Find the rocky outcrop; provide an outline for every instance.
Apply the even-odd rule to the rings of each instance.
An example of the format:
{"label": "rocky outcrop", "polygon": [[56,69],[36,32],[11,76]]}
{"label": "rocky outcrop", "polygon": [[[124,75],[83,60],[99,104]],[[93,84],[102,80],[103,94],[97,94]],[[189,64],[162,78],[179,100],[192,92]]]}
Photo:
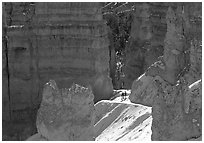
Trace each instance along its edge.
{"label": "rocky outcrop", "polygon": [[71,88],[67,89],[58,89],[57,85],[56,85],[55,81],[51,80],[50,82],[45,85],[43,92],[43,96],[41,105],[39,111],[38,109],[37,121],[36,123],[39,134],[32,138],[27,140],[31,140],[39,138],[43,137],[48,140],[53,140],[57,141],[64,140],[69,141],[82,140],[80,141],[94,140],[94,125],[95,119],[94,104],[93,100],[94,96],[92,92],[89,88],[86,88],[76,84],[73,84]]}
{"label": "rocky outcrop", "polygon": [[[202,106],[202,82],[203,81],[199,80],[190,85],[188,89],[186,90],[184,102],[186,103],[184,105],[185,113],[194,113],[200,110],[201,110]],[[199,124],[201,128],[201,113],[199,118],[198,116],[199,119],[197,119],[198,123],[198,126]]]}
{"label": "rocky outcrop", "polygon": [[[71,86],[73,82],[79,83],[84,86],[90,84],[94,91],[96,101],[104,97],[109,98],[112,94],[112,90],[111,80],[108,76],[109,72],[109,43],[105,21],[102,19],[102,15],[99,9],[102,6],[101,3],[4,3],[7,26],[6,25],[8,39],[8,43],[7,47],[8,51],[8,59],[9,83],[10,87],[8,87],[10,92],[9,95],[11,97],[10,102],[12,106],[12,110],[18,110],[28,108],[26,107],[33,108],[38,106],[41,100],[42,90],[43,85],[50,79],[56,80],[60,87],[67,87]],[[100,90],[100,95],[96,95],[99,93],[98,89],[104,88],[108,81],[108,87],[104,92]],[[100,84],[95,84],[98,78],[102,79]],[[3,98],[7,96],[5,91]],[[6,86],[6,81],[2,84]],[[101,74],[101,78],[97,76]]]}
{"label": "rocky outcrop", "polygon": [[157,61],[157,58],[163,54],[163,45],[164,47],[163,41],[165,36],[166,30],[166,22],[165,17],[167,9],[167,4],[163,3],[135,3],[135,7],[133,13],[133,21],[131,27],[130,37],[129,38],[128,43],[126,46],[126,54],[125,73],[126,77],[125,78],[125,86],[126,88],[130,88],[134,80],[144,73],[147,68],[152,64]]}
{"label": "rocky outcrop", "polygon": [[156,84],[155,81],[156,78],[143,74],[144,75],[141,75],[138,79],[133,82],[131,89],[131,93],[129,97],[130,101],[133,103],[140,104],[148,106],[152,107],[151,106],[153,105],[153,101],[158,92],[158,89]]}
{"label": "rocky outcrop", "polygon": [[[163,88],[161,88],[158,93],[160,94],[154,98],[152,117],[153,115],[152,132],[152,140],[186,140],[200,137],[202,133],[201,125],[201,107],[199,102],[197,102],[200,97],[200,92],[196,93],[193,100],[189,97],[190,91],[186,95],[186,90],[188,90],[189,80],[185,78],[184,74],[186,73],[189,74],[186,69],[188,68],[188,64],[190,65],[190,69],[194,68],[195,63],[199,65],[199,61],[193,62],[192,58],[188,59],[187,52],[190,48],[191,49],[186,41],[189,37],[187,34],[189,29],[188,24],[183,13],[188,12],[186,11],[182,12],[182,5],[178,5],[177,10],[169,9],[168,12],[167,19],[170,18],[167,22],[169,28],[169,32],[167,28],[166,43],[167,45],[164,50],[164,54],[165,72],[160,75],[164,81],[159,83],[161,85],[166,82],[166,86],[159,86]],[[187,112],[190,105],[186,103],[192,103],[191,108],[193,110],[191,113]],[[196,56],[190,51],[190,57]],[[179,78],[179,83],[175,84]],[[177,29],[174,33],[174,28]],[[199,58],[199,52],[197,52],[198,56]],[[169,47],[168,45],[173,45]],[[189,101],[192,100],[192,102]]]}
{"label": "rocky outcrop", "polygon": [[187,47],[185,45],[186,38],[184,34],[184,28],[182,18],[180,14],[182,9],[177,8],[177,12],[174,12],[172,8],[170,8],[168,9],[167,18],[167,30],[166,37],[164,43],[165,43],[164,50],[164,55],[162,59],[161,58],[161,62],[164,66],[164,68],[162,68],[159,66],[152,66],[148,69],[147,74],[152,76],[159,75],[165,80],[172,84],[174,84],[177,82],[179,75],[179,74],[184,68],[186,63],[185,62],[185,51]]}
{"label": "rocky outcrop", "polygon": [[[187,140],[200,137],[202,133],[201,134],[202,130],[200,125],[201,123],[201,105],[199,108],[195,108],[197,104],[191,105],[192,112],[190,113],[184,111],[190,106],[184,106],[190,100],[184,100],[189,98],[189,96],[185,94],[186,87],[184,83],[181,83],[177,85],[173,86],[168,83],[161,78],[159,79],[161,80],[157,80],[159,91],[157,96],[155,96],[152,108],[152,115],[153,119],[152,126],[152,140],[161,140],[165,141],[170,140]],[[196,97],[200,98],[200,94],[199,93],[195,95],[197,96]]]}
{"label": "rocky outcrop", "polygon": [[188,50],[186,51],[189,55],[189,66],[188,71],[184,76],[189,85],[200,79],[201,79],[202,71],[202,29],[202,8],[200,4],[201,3],[188,3],[190,4],[185,4],[184,11],[185,9],[185,21],[186,27],[187,29],[186,34],[188,41]]}
{"label": "rocky outcrop", "polygon": [[[178,3],[177,5],[169,8],[167,14],[167,31],[164,43],[164,55],[156,62],[148,68],[145,74],[133,82],[130,98],[131,102],[152,106],[152,115],[153,119],[152,126],[152,140],[186,140],[199,138],[202,134],[201,123],[202,118],[201,95],[201,74],[201,52],[200,37],[190,30],[195,25],[190,22],[192,18],[189,14],[188,8],[193,7],[195,8],[197,4],[189,7],[190,3],[186,4]],[[199,25],[199,18],[197,18],[197,25]]]}
{"label": "rocky outcrop", "polygon": [[[165,74],[165,76],[160,76],[169,83],[175,83],[179,77],[180,82],[176,87],[174,84],[175,89],[172,89],[170,99],[167,100],[164,96],[166,92],[164,92],[157,98],[154,99],[153,108],[152,139],[155,140],[185,140],[193,138],[197,138],[201,136],[202,132],[200,124],[201,124],[201,107],[200,103],[198,101],[201,96],[199,92],[195,93],[193,100],[189,95],[193,94],[188,90],[188,86],[197,80],[201,78],[200,70],[201,60],[201,47],[202,46],[198,45],[200,39],[199,35],[200,34],[196,35],[196,29],[193,33],[191,30],[196,22],[192,25],[192,17],[188,14],[192,12],[186,10],[190,7],[195,7],[198,3],[192,4],[193,6],[188,5],[184,5],[182,11],[181,5],[177,7],[176,12],[170,8],[168,16],[169,16],[173,13],[172,19],[178,19],[175,24],[172,24],[172,20],[169,21],[168,27],[175,27],[179,28],[176,33],[183,38],[177,39],[173,39],[177,36],[175,34],[171,36],[173,41],[171,43],[177,44],[180,49],[176,49],[176,46],[172,46],[175,50],[172,50],[172,53],[179,53],[176,59],[169,53],[167,51],[170,47],[166,50],[166,56],[164,55],[164,61],[165,65],[169,65],[166,69],[170,71]],[[166,124],[159,126],[158,127],[158,123],[172,123],[173,127]],[[194,111],[190,113],[188,111],[191,102],[192,103],[191,108]],[[172,105],[166,102],[174,101],[174,105]],[[171,68],[169,63],[175,59],[171,66],[174,68]],[[184,52],[176,52],[176,50],[183,51]],[[193,45],[193,43],[197,43],[197,46]],[[199,15],[197,15],[197,19],[199,19]],[[188,125],[188,129],[184,128]],[[197,20],[198,25],[200,20]],[[171,72],[173,74],[166,74]],[[178,33],[180,28],[180,34]],[[168,45],[168,38],[167,40],[166,40]],[[189,54],[189,60],[187,52]],[[188,92],[186,95],[186,89]],[[200,29],[199,25],[197,28]],[[170,57],[166,59],[165,57]],[[192,72],[196,70],[197,72]],[[196,16],[193,17],[196,19]],[[172,31],[167,33],[174,32]],[[192,11],[196,11],[195,9]],[[180,134],[179,136],[176,134]],[[166,77],[169,76],[169,78]],[[192,102],[189,101],[192,100]]]}

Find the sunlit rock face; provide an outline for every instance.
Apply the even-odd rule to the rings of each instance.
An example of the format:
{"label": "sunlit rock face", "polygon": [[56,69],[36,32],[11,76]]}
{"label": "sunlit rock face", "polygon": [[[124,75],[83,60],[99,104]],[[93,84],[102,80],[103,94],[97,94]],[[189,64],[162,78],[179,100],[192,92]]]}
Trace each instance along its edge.
{"label": "sunlit rock face", "polygon": [[94,96],[91,90],[88,88],[83,87],[77,84],[73,84],[71,88],[67,89],[58,89],[57,85],[56,85],[55,81],[51,80],[51,81],[47,83],[44,87],[43,92],[41,105],[37,115],[37,119],[36,123],[38,131],[42,136],[48,140],[53,140],[57,141],[62,140],[73,141],[77,140],[80,141],[94,140],[94,133],[93,129],[95,120],[94,104],[93,100]]}

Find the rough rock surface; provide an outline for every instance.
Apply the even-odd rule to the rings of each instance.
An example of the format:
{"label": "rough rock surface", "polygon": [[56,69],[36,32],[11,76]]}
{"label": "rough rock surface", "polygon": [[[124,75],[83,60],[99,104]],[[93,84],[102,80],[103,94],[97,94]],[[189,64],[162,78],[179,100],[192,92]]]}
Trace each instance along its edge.
{"label": "rough rock surface", "polygon": [[185,23],[187,28],[187,32],[186,33],[188,40],[189,43],[187,44],[189,45],[187,53],[189,53],[189,64],[190,68],[189,70],[184,76],[188,83],[188,85],[190,85],[201,78],[202,72],[202,5],[201,7],[200,3],[189,3],[191,4],[186,4],[184,8],[186,9],[184,9],[186,12],[185,19]]}
{"label": "rough rock surface", "polygon": [[140,104],[148,106],[152,106],[154,97],[155,97],[158,92],[158,89],[156,85],[155,84],[155,78],[150,76],[148,76],[144,74],[142,75],[138,78],[138,79],[134,81],[132,85],[130,97],[129,98],[131,102],[138,104]]}
{"label": "rough rock surface", "polygon": [[[134,80],[132,85],[131,90],[130,98],[131,102],[139,104],[142,104],[148,106],[152,106],[153,104],[153,100],[157,94],[158,92],[158,88],[156,83],[155,82],[156,79],[161,77],[157,76],[161,74],[161,72],[155,72],[155,71],[159,71],[161,69],[165,69],[163,62],[159,61],[158,61],[151,65],[151,66],[147,71],[138,78],[135,80]],[[153,70],[150,69],[154,68],[154,73]],[[151,71],[151,75],[149,72],[149,71]]]}
{"label": "rough rock surface", "polygon": [[[100,75],[108,80],[109,66],[109,42],[107,32],[107,27],[100,11],[101,3],[45,3],[42,2],[38,3],[3,3],[5,7],[4,15],[7,40],[8,61],[4,60],[4,66],[8,63],[8,72],[5,67],[3,71],[5,77],[3,81],[4,88],[3,99],[6,106],[8,106],[7,97],[10,96],[10,103],[12,108],[10,112],[14,115],[14,111],[28,108],[36,108],[40,103],[42,92],[42,88],[45,82],[51,79],[54,79],[60,87],[69,87],[74,82],[79,83],[85,86],[88,84],[94,85],[96,79],[95,76]],[[107,88],[104,93],[101,91],[99,96],[107,96]],[[96,84],[100,87],[93,87],[99,89],[100,89],[103,84]],[[112,90],[110,87],[108,92],[110,94]],[[5,92],[8,87],[9,93]],[[7,79],[10,86],[6,86],[7,85]],[[4,49],[3,54],[4,58],[5,53]],[[96,99],[99,95],[95,95]],[[9,79],[7,78],[9,74]]]}
{"label": "rough rock surface", "polygon": [[[186,140],[200,137],[202,133],[201,124],[201,118],[202,112],[200,100],[201,96],[199,91],[193,96],[191,90],[187,87],[197,80],[201,78],[201,72],[200,68],[201,62],[201,50],[199,33],[198,31],[198,35],[194,34],[197,32],[192,32],[191,29],[196,24],[188,24],[192,21],[192,17],[189,16],[190,11],[186,11],[189,5],[188,6],[184,5],[182,11],[182,5],[178,5],[176,9],[169,8],[167,18],[168,23],[167,28],[166,42],[165,45],[163,62],[165,66],[164,72],[156,72],[151,75],[160,75],[161,79],[158,86],[159,90],[158,95],[154,99],[152,110],[153,108],[152,114],[153,118],[152,129],[152,140]],[[192,112],[187,112],[191,106]],[[197,46],[193,46],[192,43],[197,43]],[[199,20],[195,23],[199,24]],[[196,4],[192,4],[193,6],[198,5]],[[192,71],[198,71],[197,73]],[[188,67],[190,67],[188,72]],[[198,29],[200,28],[198,25]],[[191,98],[192,96],[195,98]]]}
{"label": "rough rock surface", "polygon": [[159,66],[153,66],[155,65],[150,66],[147,71],[147,75],[153,76],[158,75],[162,77],[165,80],[172,84],[174,84],[177,82],[179,74],[183,69],[185,65],[185,54],[184,52],[186,47],[185,46],[185,42],[186,38],[185,38],[183,29],[184,29],[182,17],[180,13],[181,13],[181,9],[179,8],[178,7],[176,12],[170,7],[169,7],[166,18],[167,20],[167,31],[164,43],[164,53],[163,57],[160,62],[160,63],[165,66],[162,68]]}
{"label": "rough rock surface", "polygon": [[[152,115],[153,119],[152,126],[152,140],[161,140],[165,141],[170,140],[187,140],[200,137],[202,133],[201,124],[201,108],[200,104],[197,99],[201,98],[201,94],[197,93],[194,98],[190,98],[194,95],[191,94],[190,96],[185,94],[186,89],[187,89],[184,83],[178,83],[177,85],[173,86],[168,83],[161,78],[157,80],[157,81],[159,89],[158,95],[154,98],[154,102],[152,108]],[[189,109],[190,104],[192,110],[191,113],[186,111]],[[192,90],[190,89],[189,93]]]}
{"label": "rough rock surface", "polygon": [[[164,43],[164,56],[160,58],[160,60],[151,65],[147,70],[145,74],[133,82],[132,89],[132,93],[129,99],[133,102],[152,106],[152,115],[153,119],[152,126],[152,140],[189,140],[199,138],[202,133],[201,125],[202,123],[201,91],[201,69],[201,36],[198,29],[201,29],[200,24],[200,14],[198,3],[192,4],[190,3],[186,4],[178,3],[173,7],[169,7],[166,18],[167,24],[167,31]],[[193,14],[188,10],[190,9],[195,12]],[[144,89],[141,93],[140,88]]]}
{"label": "rough rock surface", "polygon": [[[199,80],[190,85],[186,92],[184,96],[185,96],[184,103],[185,103],[184,105],[185,113],[194,113],[200,110],[201,110],[202,106],[202,82],[203,81]],[[199,124],[201,128],[202,127],[201,122],[201,113],[199,118],[198,116],[197,122],[198,121],[199,121],[198,124]],[[195,115],[194,117],[196,118]]]}
{"label": "rough rock surface", "polygon": [[126,46],[126,53],[125,74],[126,75],[125,82],[125,87],[127,88],[131,88],[132,82],[142,74],[143,74],[148,67],[155,62],[156,62],[158,57],[162,56],[164,43],[163,42],[166,32],[166,18],[165,20],[166,12],[168,7],[167,3],[135,3],[135,9],[133,12],[133,23],[132,21],[130,36],[128,42]]}
{"label": "rough rock surface", "polygon": [[94,125],[95,119],[94,104],[93,100],[94,96],[92,92],[89,88],[85,88],[74,83],[71,88],[67,89],[58,89],[57,85],[56,85],[55,81],[51,80],[50,82],[45,85],[43,92],[43,96],[41,105],[38,111],[37,119],[36,123],[38,131],[42,136],[48,140],[53,140],[58,141],[60,140],[73,141],[77,140],[80,141],[94,140]]}

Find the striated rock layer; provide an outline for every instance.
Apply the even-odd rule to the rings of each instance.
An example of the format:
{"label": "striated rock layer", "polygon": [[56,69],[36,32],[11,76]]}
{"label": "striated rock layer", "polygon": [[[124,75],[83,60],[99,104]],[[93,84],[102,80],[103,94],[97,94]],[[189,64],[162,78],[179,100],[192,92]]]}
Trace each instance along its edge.
{"label": "striated rock layer", "polygon": [[38,131],[38,135],[29,139],[27,140],[35,140],[44,138],[51,141],[55,140],[56,141],[62,140],[69,141],[73,141],[77,140],[80,141],[94,140],[94,125],[95,119],[94,104],[93,100],[94,96],[92,92],[89,88],[86,88],[76,84],[73,84],[71,88],[67,89],[58,89],[57,85],[56,85],[55,81],[51,80],[50,82],[45,85],[43,92],[43,96],[41,105],[37,115],[37,121],[36,123]]}
{"label": "striated rock layer", "polygon": [[[9,77],[8,81],[10,86],[8,87],[12,110],[21,110],[21,109],[37,107],[39,105],[41,98],[43,85],[50,79],[56,80],[60,87],[69,87],[74,82],[79,83],[82,85],[91,85],[94,91],[95,97],[94,101],[97,102],[101,98],[109,98],[112,94],[112,85],[111,80],[108,76],[109,70],[109,43],[105,21],[102,19],[102,15],[99,9],[102,3],[47,3],[39,2],[41,3],[3,3],[5,7],[5,18],[7,31],[6,35],[8,38],[7,42],[8,60],[8,65]],[[105,88],[104,93],[100,90],[100,96],[98,89]],[[99,77],[101,84],[95,84]],[[8,95],[5,90],[3,97],[7,97]],[[6,77],[3,84],[6,85]],[[4,78],[8,75],[4,74]]]}

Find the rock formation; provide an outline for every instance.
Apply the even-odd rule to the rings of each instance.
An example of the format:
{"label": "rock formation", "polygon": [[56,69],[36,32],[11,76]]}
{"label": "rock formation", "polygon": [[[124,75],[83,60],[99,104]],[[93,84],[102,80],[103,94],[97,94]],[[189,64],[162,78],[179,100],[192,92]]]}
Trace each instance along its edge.
{"label": "rock formation", "polygon": [[[192,109],[191,113],[184,111],[189,109],[189,107],[187,103],[189,103],[189,95],[184,93],[186,89],[187,89],[184,83],[181,83],[175,86],[172,86],[167,82],[160,78],[160,80],[157,80],[158,85],[159,89],[157,96],[155,96],[152,108],[152,115],[153,119],[152,126],[152,140],[161,140],[165,141],[170,140],[187,140],[200,137],[201,135],[202,130],[200,125],[201,123],[201,106],[196,102],[191,102],[191,109]],[[198,93],[197,94],[191,101],[195,101],[196,98],[200,98],[202,94]]]}
{"label": "rock formation", "polygon": [[[51,140],[60,141],[60,140],[69,141],[82,140],[80,141],[94,140],[94,125],[95,119],[94,104],[93,100],[94,96],[92,92],[89,88],[86,88],[76,84],[73,84],[71,88],[67,89],[58,89],[57,85],[56,85],[55,81],[51,80],[50,82],[45,85],[43,92],[42,102],[39,110],[38,111],[37,119],[36,123],[39,135],[35,135],[39,138],[43,137],[44,138],[51,141]],[[37,137],[33,137],[27,140],[36,140]]]}
{"label": "rock formation", "polygon": [[[102,99],[108,99],[112,96],[113,88],[111,80],[108,76],[110,72],[112,77],[114,77],[115,64],[114,49],[118,45],[118,41],[114,34],[110,32],[108,36],[107,24],[103,18],[101,12],[102,3],[34,3],[3,3],[2,43],[2,73],[3,89],[2,93],[3,105],[3,121],[11,120],[24,122],[25,117],[31,119],[31,125],[36,121],[35,112],[39,105],[42,98],[42,103],[38,113],[37,122],[38,133],[28,139],[31,140],[94,140],[93,126],[95,116],[92,99],[95,103]],[[122,45],[127,44],[125,50],[126,57],[125,66],[125,82],[124,87],[128,88],[132,87],[130,98],[131,102],[145,105],[152,106],[152,140],[189,140],[201,138],[202,132],[202,109],[201,102],[202,96],[201,92],[202,58],[202,3],[135,3],[123,8],[123,4],[113,3],[109,6],[113,8],[119,6],[116,11],[131,7],[131,15],[133,19],[131,26],[130,36],[128,42]],[[17,140],[24,140],[19,132],[34,134],[34,126],[32,129],[19,127],[20,131],[15,133],[16,136],[20,136]],[[53,78],[61,88],[72,87],[68,90],[64,89],[60,90],[54,81],[50,81],[43,90],[43,84]],[[103,121],[97,126],[97,132],[103,131]],[[106,118],[101,114],[97,114],[97,121],[103,118],[106,122]],[[77,85],[72,85],[72,83],[76,83],[86,87],[90,85],[91,87],[87,89]],[[125,32],[119,26],[118,32]],[[13,124],[10,124],[12,131],[14,132]],[[119,113],[115,110],[112,115]],[[92,91],[95,96],[93,100]]]}
{"label": "rock formation", "polygon": [[[112,94],[111,80],[108,76],[109,72],[109,43],[105,21],[102,19],[102,15],[99,9],[102,6],[101,3],[4,3],[5,9],[6,32],[7,40],[8,61],[4,60],[8,65],[8,72],[5,70],[5,78],[9,76],[8,82],[10,86],[8,87],[5,79],[3,84],[5,87],[5,94],[3,94],[3,98],[11,97],[10,102],[12,106],[12,110],[17,110],[37,107],[40,103],[43,84],[50,79],[54,79],[62,87],[69,87],[74,82],[84,85],[90,84],[93,86],[100,86],[98,87],[93,87],[94,91],[104,87],[105,83],[99,84],[94,84],[100,74],[103,79],[101,82],[108,82],[108,87],[106,92],[100,91],[100,96],[95,94],[95,102],[104,97],[109,98]],[[9,93],[6,93],[6,88],[8,88]],[[94,93],[98,93],[99,91],[95,91]],[[3,56],[5,53],[3,50]]]}
{"label": "rock formation", "polygon": [[143,73],[144,73],[147,68],[156,61],[159,56],[162,56],[163,50],[163,45],[164,47],[163,41],[165,36],[166,30],[166,22],[165,17],[167,9],[167,5],[164,3],[135,3],[135,10],[133,13],[133,20],[131,28],[130,36],[126,48],[126,54],[125,73],[126,77],[125,78],[125,87],[127,88],[131,88],[132,82],[137,78]]}
{"label": "rock formation", "polygon": [[[44,84],[51,79],[54,79],[60,87],[70,87],[74,82],[84,86],[91,85],[95,96],[95,103],[101,99],[107,99],[112,96],[112,91],[113,89],[111,80],[109,77],[109,43],[106,24],[102,17],[100,9],[102,5],[101,3],[45,3],[41,2],[33,3],[29,2],[9,3],[3,3],[3,40],[3,49],[2,53],[3,57],[3,96],[3,120],[6,121],[10,120],[17,129],[16,131],[20,136],[17,140],[25,140],[27,137],[20,138],[24,130],[24,126],[20,126],[15,123],[15,121],[25,122],[26,119],[34,125],[36,118],[36,113],[41,101],[43,88]],[[33,125],[33,132],[36,132],[36,128]],[[96,83],[100,79],[100,84]],[[5,135],[9,134],[3,131]],[[100,89],[105,88],[104,91]]]}
{"label": "rock formation", "polygon": [[[190,5],[178,3],[176,7],[169,7],[167,14],[167,31],[164,46],[164,55],[160,61],[156,62],[148,68],[147,72],[133,82],[131,95],[130,96],[130,100],[135,103],[146,104],[144,105],[152,106],[152,115],[153,119],[152,126],[152,140],[187,140],[200,137],[202,133],[201,124],[202,117],[201,116],[202,111],[201,100],[201,80],[201,54],[200,37],[195,36],[195,31],[190,30],[194,24],[190,24],[192,17],[190,17],[188,9]],[[192,4],[195,6],[190,6],[195,8],[197,4]],[[188,111],[192,108],[191,112]],[[196,18],[195,14],[193,18]],[[195,22],[199,24],[199,21]]]}
{"label": "rock formation", "polygon": [[137,79],[133,82],[131,90],[131,93],[129,98],[131,102],[138,104],[140,104],[148,106],[152,106],[153,104],[154,97],[157,95],[158,91],[157,85],[155,83],[155,79],[154,77],[143,74],[144,75],[142,75]]}
{"label": "rock formation", "polygon": [[[188,85],[197,80],[195,79],[201,79],[201,72],[200,67],[201,59],[201,47],[196,45],[196,50],[193,51],[192,42],[189,44],[186,40],[194,41],[200,39],[196,37],[193,33],[189,31],[192,25],[188,25],[191,18],[189,15],[184,15],[184,13],[190,13],[187,8],[182,10],[180,4],[176,10],[169,9],[169,13],[167,17],[173,13],[172,19],[169,21],[168,28],[178,27],[179,28],[175,34],[171,36],[174,44],[178,43],[178,46],[171,46],[174,48],[179,47],[171,53],[178,53],[177,59],[173,63],[173,58],[170,53],[166,52],[166,56],[164,55],[164,61],[166,61],[166,65],[172,61],[172,70],[166,73],[165,76],[160,76],[166,81],[168,86],[170,90],[165,92],[164,88],[159,91],[159,95],[154,98],[152,117],[153,115],[152,132],[152,140],[186,140],[200,137],[202,133],[201,125],[202,116],[201,118],[202,110],[201,104],[197,101],[201,99],[201,91],[193,94],[191,91],[193,85],[189,86],[190,89],[188,89]],[[170,85],[175,82],[179,79],[179,83],[176,85]],[[190,60],[187,55],[186,55],[190,49]],[[181,36],[181,38],[174,39],[173,37],[176,37],[176,35]],[[192,74],[193,69],[200,72]],[[192,112],[186,112],[189,110],[189,106],[192,110]],[[190,70],[185,70],[189,67],[186,65],[190,65]],[[180,28],[182,35],[178,33]],[[168,57],[172,60],[165,59],[165,57]],[[192,77],[196,77],[192,81]],[[186,91],[190,90],[186,95]],[[170,31],[166,33],[174,32],[169,30]],[[181,39],[182,42],[177,41]],[[171,72],[173,74],[166,74]],[[183,7],[187,7],[185,4]],[[177,49],[180,52],[176,52]],[[170,67],[165,69],[171,69]],[[159,126],[157,125],[159,121]],[[201,84],[201,81],[198,82]],[[173,22],[175,19],[175,23]],[[169,78],[165,77],[169,76]]]}

